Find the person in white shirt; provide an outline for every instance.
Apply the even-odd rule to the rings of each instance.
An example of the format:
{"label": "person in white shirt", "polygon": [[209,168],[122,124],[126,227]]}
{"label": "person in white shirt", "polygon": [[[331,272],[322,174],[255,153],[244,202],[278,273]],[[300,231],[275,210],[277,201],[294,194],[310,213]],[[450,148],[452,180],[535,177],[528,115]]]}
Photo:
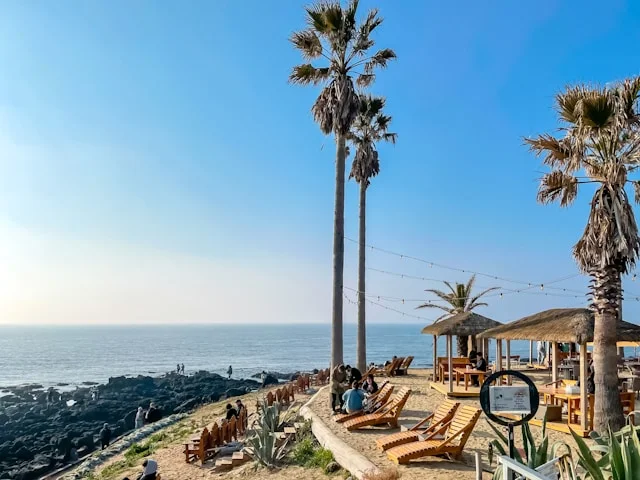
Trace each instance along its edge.
{"label": "person in white shirt", "polygon": [[541,341],[537,341],[537,346],[538,364],[540,365],[544,362],[546,350],[545,347],[545,342]]}
{"label": "person in white shirt", "polygon": [[[143,471],[141,475],[136,480],[155,480],[157,477],[157,462],[152,459],[146,459],[143,463]],[[128,477],[123,480],[129,480]]]}

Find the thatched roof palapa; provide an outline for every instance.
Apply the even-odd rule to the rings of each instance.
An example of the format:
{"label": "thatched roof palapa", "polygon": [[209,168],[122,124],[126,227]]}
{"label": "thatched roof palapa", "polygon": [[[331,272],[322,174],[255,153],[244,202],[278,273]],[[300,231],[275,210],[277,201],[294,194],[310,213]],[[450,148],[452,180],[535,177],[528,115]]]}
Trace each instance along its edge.
{"label": "thatched roof palapa", "polygon": [[[581,308],[549,309],[486,331],[479,337],[507,340],[533,340],[557,342],[566,342],[585,343],[593,341],[594,317],[592,310]],[[640,326],[622,321],[618,323],[617,341],[640,341]]]}
{"label": "thatched roof palapa", "polygon": [[464,336],[477,335],[482,332],[502,325],[501,323],[473,312],[464,312],[424,327],[421,333],[440,336],[447,335]]}

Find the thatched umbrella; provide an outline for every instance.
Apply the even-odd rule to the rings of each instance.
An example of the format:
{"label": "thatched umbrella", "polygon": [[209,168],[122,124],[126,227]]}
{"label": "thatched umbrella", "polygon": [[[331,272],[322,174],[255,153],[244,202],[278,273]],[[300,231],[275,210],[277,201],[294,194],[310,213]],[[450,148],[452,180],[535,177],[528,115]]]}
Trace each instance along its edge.
{"label": "thatched umbrella", "polygon": [[[587,376],[587,343],[593,341],[594,323],[594,315],[591,310],[583,308],[563,308],[543,311],[486,331],[478,336],[482,338],[493,338],[497,340],[535,340],[552,342],[552,381],[557,382],[557,348],[558,342],[571,342],[580,344],[580,384],[581,404],[587,408],[586,380]],[[628,322],[620,321],[617,326],[617,340],[623,342],[640,342],[640,326]],[[587,413],[580,416],[583,429],[587,429]]]}
{"label": "thatched umbrella", "polygon": [[435,382],[437,379],[437,336],[447,336],[447,341],[448,374],[449,378],[449,393],[453,392],[452,357],[452,336],[475,336],[489,329],[501,326],[501,323],[473,312],[463,312],[450,317],[427,326],[423,328],[421,333],[433,335],[434,343],[433,347],[434,377]]}

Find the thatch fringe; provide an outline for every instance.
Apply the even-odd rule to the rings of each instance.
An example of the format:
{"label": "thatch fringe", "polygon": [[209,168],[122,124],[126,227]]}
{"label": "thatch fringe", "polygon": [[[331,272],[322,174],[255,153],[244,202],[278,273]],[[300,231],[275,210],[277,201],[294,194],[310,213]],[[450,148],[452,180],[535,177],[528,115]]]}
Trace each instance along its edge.
{"label": "thatch fringe", "polygon": [[421,333],[440,336],[445,335],[464,336],[477,335],[482,332],[502,325],[501,323],[473,312],[464,312],[427,326],[423,328]]}

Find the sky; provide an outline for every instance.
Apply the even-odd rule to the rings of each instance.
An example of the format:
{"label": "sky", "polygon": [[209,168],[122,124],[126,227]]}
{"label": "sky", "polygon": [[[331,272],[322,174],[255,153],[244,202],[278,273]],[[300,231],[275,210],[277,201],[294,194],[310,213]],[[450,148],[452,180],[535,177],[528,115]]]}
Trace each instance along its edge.
{"label": "sky", "polygon": [[[114,0],[106,2],[12,0],[4,3],[0,24],[0,258],[0,323],[20,324],[247,323],[328,323],[331,317],[331,277],[335,146],[313,121],[310,108],[320,89],[288,85],[289,70],[303,61],[287,40],[290,33],[304,27],[304,2],[217,1],[167,2]],[[512,1],[464,2],[361,0],[360,13],[377,6],[385,20],[374,36],[378,47],[394,49],[398,57],[369,90],[385,97],[399,143],[380,147],[381,172],[368,189],[367,244],[426,260],[427,264],[369,249],[368,268],[434,279],[414,280],[367,270],[368,321],[429,323],[436,311],[415,309],[428,288],[439,288],[441,280],[464,281],[473,270],[501,278],[478,277],[478,287],[522,288],[500,277],[535,285],[530,291],[491,297],[482,314],[507,322],[545,308],[583,306],[587,300],[549,286],[585,292],[588,279],[580,275],[570,254],[586,223],[590,192],[584,189],[571,209],[536,204],[537,183],[545,167],[523,146],[523,137],[556,130],[559,125],[553,109],[553,95],[569,84],[612,82],[639,73],[640,6],[637,2],[541,1],[534,5]],[[351,180],[346,187],[345,229],[347,237],[357,239],[358,187]],[[357,283],[357,245],[345,242],[345,295],[352,301]],[[624,307],[626,320],[640,322],[640,302],[627,298]],[[640,294],[640,287],[629,277],[624,282],[627,297]],[[345,322],[356,322],[356,308],[345,302]],[[429,262],[459,268],[465,272],[429,266]]]}

